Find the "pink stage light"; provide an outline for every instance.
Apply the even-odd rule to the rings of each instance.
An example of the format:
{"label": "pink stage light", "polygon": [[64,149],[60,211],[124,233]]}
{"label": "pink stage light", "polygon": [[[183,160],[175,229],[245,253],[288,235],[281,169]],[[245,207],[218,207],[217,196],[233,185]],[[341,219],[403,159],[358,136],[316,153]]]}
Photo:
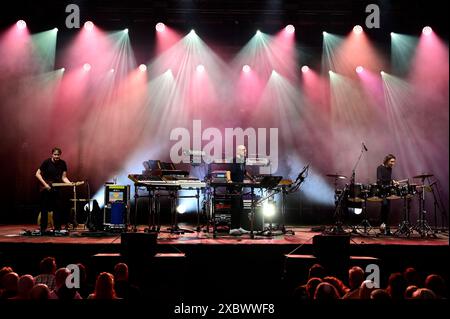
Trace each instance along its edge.
{"label": "pink stage light", "polygon": [[92,66],[88,63],[85,63],[83,66],[84,71],[88,72],[89,70],[90,72],[91,67]]}
{"label": "pink stage light", "polygon": [[164,32],[166,27],[164,23],[160,22],[156,24],[155,28],[157,32]]}
{"label": "pink stage light", "polygon": [[363,28],[359,25],[355,25],[357,26],[354,26],[353,31],[354,32],[357,34],[359,34],[363,32]]}
{"label": "pink stage light", "polygon": [[430,35],[432,32],[433,31],[431,27],[427,26],[426,26],[422,29],[422,33],[425,35]]}
{"label": "pink stage light", "polygon": [[291,24],[290,24],[285,27],[285,31],[289,34],[293,34],[295,31],[295,27]]}
{"label": "pink stage light", "polygon": [[86,21],[84,24],[84,28],[89,31],[92,31],[94,27],[94,26],[93,22],[89,21]]}
{"label": "pink stage light", "polygon": [[16,22],[16,25],[19,30],[22,30],[26,28],[26,22],[24,20],[20,20]]}
{"label": "pink stage light", "polygon": [[197,72],[204,72],[205,71],[205,67],[201,64],[199,64],[196,68]]}
{"label": "pink stage light", "polygon": [[250,66],[249,65],[245,65],[242,67],[242,71],[246,73],[250,72],[251,70]]}
{"label": "pink stage light", "polygon": [[309,67],[307,65],[303,65],[305,66],[302,66],[301,70],[304,74],[305,73],[309,71]]}
{"label": "pink stage light", "polygon": [[140,64],[139,67],[139,69],[141,72],[145,72],[147,70],[147,66],[144,64]]}
{"label": "pink stage light", "polygon": [[364,70],[365,69],[361,66],[357,66],[356,68],[356,72],[358,73],[362,73]]}

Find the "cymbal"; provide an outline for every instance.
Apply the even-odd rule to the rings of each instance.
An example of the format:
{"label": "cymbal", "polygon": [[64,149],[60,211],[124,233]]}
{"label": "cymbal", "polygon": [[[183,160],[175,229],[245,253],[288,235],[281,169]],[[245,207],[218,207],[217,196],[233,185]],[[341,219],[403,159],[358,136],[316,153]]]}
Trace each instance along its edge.
{"label": "cymbal", "polygon": [[338,179],[346,179],[347,177],[342,175],[336,174],[326,174],[327,177],[330,177]]}
{"label": "cymbal", "polygon": [[420,175],[414,176],[413,177],[413,178],[417,178],[418,179],[430,177],[435,176],[432,174],[425,174],[425,173]]}

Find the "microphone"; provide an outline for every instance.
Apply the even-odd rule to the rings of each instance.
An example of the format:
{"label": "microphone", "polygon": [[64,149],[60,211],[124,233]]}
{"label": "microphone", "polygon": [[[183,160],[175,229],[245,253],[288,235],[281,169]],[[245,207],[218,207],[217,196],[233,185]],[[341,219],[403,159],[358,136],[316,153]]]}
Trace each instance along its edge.
{"label": "microphone", "polygon": [[299,180],[303,181],[304,179],[303,175],[307,170],[309,168],[309,164],[307,164],[302,170],[299,174],[295,182],[299,181]]}
{"label": "microphone", "polygon": [[367,152],[368,150],[363,141],[362,144],[362,145],[365,151]]}

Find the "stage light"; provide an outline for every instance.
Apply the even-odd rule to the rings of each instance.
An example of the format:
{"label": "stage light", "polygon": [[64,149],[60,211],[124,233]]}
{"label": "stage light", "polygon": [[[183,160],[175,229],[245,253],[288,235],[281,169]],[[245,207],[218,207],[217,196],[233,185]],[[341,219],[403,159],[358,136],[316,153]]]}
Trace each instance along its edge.
{"label": "stage light", "polygon": [[186,206],[183,204],[181,204],[176,207],[176,211],[180,214],[184,214],[186,211]]}
{"label": "stage light", "polygon": [[139,67],[139,69],[141,72],[145,72],[147,70],[147,66],[144,64],[140,64]]}
{"label": "stage light", "polygon": [[356,32],[354,33],[359,34],[363,32],[363,28],[359,25],[357,25],[353,27],[353,32]]}
{"label": "stage light", "polygon": [[63,72],[65,71],[65,68],[64,67],[60,69],[62,73]]}
{"label": "stage light", "polygon": [[380,74],[383,75],[386,73],[384,71],[380,71]]}
{"label": "stage light", "polygon": [[245,65],[242,67],[242,71],[246,73],[250,72],[251,70],[250,66],[249,65]]}
{"label": "stage light", "polygon": [[160,22],[156,24],[155,28],[157,32],[164,32],[166,27],[164,23]]}
{"label": "stage light", "polygon": [[89,70],[90,72],[91,67],[92,66],[88,63],[85,63],[83,66],[84,71],[88,72]]}
{"label": "stage light", "polygon": [[274,203],[270,201],[263,203],[263,215],[266,217],[273,217],[275,215],[275,211],[276,211]]}
{"label": "stage light", "polygon": [[128,28],[127,28],[122,31],[126,34],[129,32]]}
{"label": "stage light", "polygon": [[361,66],[357,66],[355,70],[357,73],[360,73],[364,71],[364,68]]}
{"label": "stage light", "polygon": [[92,31],[94,27],[94,26],[93,22],[89,21],[86,21],[84,24],[84,28],[89,31]]}
{"label": "stage light", "polygon": [[58,28],[55,27],[53,30],[54,32],[58,32]]}
{"label": "stage light", "polygon": [[285,27],[285,31],[289,34],[293,34],[295,31],[295,27],[291,24],[290,24]]}
{"label": "stage light", "polygon": [[192,35],[196,34],[195,30],[193,28],[190,32],[191,36]]}
{"label": "stage light", "polygon": [[360,215],[362,212],[362,208],[354,208],[350,207],[348,208],[350,212],[355,214],[356,215]]}
{"label": "stage light", "polygon": [[109,71],[112,73],[116,72],[115,71],[115,69],[113,68]]}
{"label": "stage light", "polygon": [[301,71],[304,73],[308,72],[309,71],[309,67],[306,65],[305,65],[301,67]]}
{"label": "stage light", "polygon": [[24,20],[20,20],[16,22],[16,25],[19,30],[22,30],[26,28],[26,22]]}
{"label": "stage light", "polygon": [[257,30],[256,33],[257,36],[260,36],[261,35],[261,31],[259,30]]}
{"label": "stage light", "polygon": [[198,64],[196,68],[197,72],[204,72],[205,71],[205,67],[201,64]]}
{"label": "stage light", "polygon": [[326,33],[328,32],[324,31],[322,32],[324,36],[328,34]]}
{"label": "stage light", "polygon": [[334,72],[331,70],[328,71],[329,75],[330,75]]}
{"label": "stage light", "polygon": [[428,26],[426,26],[422,29],[422,33],[425,35],[430,35],[432,32],[432,28]]}

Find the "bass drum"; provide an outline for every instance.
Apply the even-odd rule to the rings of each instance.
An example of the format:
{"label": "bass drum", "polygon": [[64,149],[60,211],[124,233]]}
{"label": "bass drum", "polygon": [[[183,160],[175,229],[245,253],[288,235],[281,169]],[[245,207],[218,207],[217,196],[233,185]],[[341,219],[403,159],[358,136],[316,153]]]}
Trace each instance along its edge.
{"label": "bass drum", "polygon": [[370,184],[369,189],[367,201],[374,202],[379,202],[383,201],[383,190],[381,185],[374,183],[375,184]]}

